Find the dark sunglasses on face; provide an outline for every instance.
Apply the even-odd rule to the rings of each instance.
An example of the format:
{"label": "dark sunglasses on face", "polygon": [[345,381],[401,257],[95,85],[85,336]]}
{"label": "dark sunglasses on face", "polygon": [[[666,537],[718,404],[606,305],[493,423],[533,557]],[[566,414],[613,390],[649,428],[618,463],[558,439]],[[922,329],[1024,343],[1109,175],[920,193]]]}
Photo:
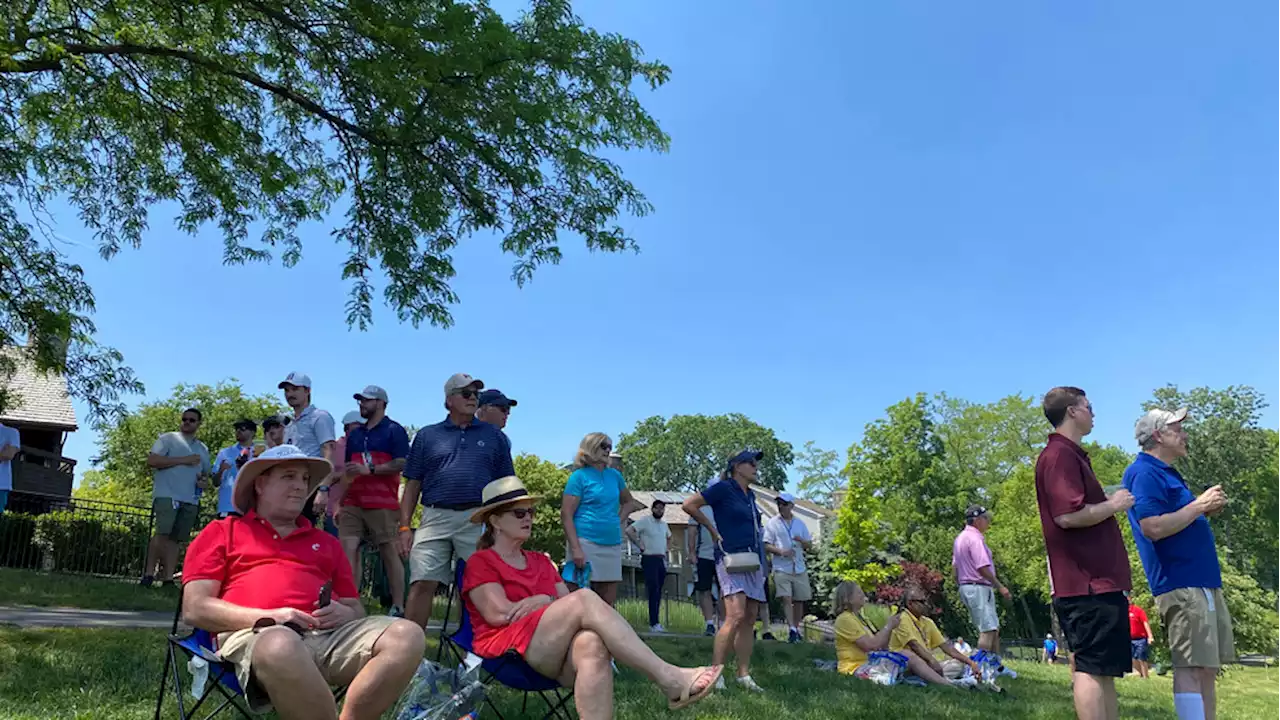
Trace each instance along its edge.
{"label": "dark sunglasses on face", "polygon": [[199,421],[197,418],[189,417],[182,418],[182,423],[198,423]]}
{"label": "dark sunglasses on face", "polygon": [[518,508],[509,511],[516,519],[521,520],[527,517],[533,518],[535,512],[535,508]]}
{"label": "dark sunglasses on face", "polygon": [[478,394],[475,390],[469,389],[465,389],[461,390],[457,390],[454,394],[462,397],[468,400],[472,399],[478,396]]}

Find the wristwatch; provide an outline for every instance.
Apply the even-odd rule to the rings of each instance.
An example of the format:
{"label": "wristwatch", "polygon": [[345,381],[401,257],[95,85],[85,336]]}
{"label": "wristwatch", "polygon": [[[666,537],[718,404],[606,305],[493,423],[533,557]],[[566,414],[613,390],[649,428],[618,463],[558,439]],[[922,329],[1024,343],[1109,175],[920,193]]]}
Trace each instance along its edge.
{"label": "wristwatch", "polygon": [[316,492],[329,492],[331,488],[327,485],[321,485],[317,487]]}

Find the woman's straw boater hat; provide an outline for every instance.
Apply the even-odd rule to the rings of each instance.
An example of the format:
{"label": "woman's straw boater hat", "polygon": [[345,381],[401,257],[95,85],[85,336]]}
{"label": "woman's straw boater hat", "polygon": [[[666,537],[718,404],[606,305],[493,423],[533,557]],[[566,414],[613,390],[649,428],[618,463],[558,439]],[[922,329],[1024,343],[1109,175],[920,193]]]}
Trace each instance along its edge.
{"label": "woman's straw boater hat", "polygon": [[478,524],[484,522],[488,515],[499,511],[512,504],[523,501],[538,501],[543,496],[530,494],[518,477],[512,475],[487,483],[482,492],[482,505],[471,515],[471,523]]}
{"label": "woman's straw boater hat", "polygon": [[247,513],[254,501],[254,479],[277,465],[288,463],[304,464],[308,477],[308,495],[314,492],[318,486],[332,471],[332,466],[327,460],[308,456],[295,446],[286,444],[271,448],[244,465],[236,476],[232,502],[240,513]]}

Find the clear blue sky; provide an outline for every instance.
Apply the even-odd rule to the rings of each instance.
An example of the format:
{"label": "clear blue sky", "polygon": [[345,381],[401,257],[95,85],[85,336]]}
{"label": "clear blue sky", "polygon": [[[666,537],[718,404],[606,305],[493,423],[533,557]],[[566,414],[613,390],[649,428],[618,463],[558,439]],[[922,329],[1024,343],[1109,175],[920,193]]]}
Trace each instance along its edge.
{"label": "clear blue sky", "polygon": [[[843,451],[886,406],[918,391],[940,391],[980,402],[1070,383],[1086,388],[1099,414],[1095,439],[1129,447],[1140,404],[1156,386],[1250,384],[1277,399],[1277,143],[1276,6],[1262,3],[936,3],[580,2],[587,22],[631,37],[674,69],[671,83],[643,99],[674,140],[669,155],[624,155],[624,169],[657,207],[654,215],[626,223],[643,248],[639,255],[593,255],[567,237],[563,265],[544,268],[523,291],[508,280],[511,264],[491,237],[477,237],[456,252],[457,327],[412,329],[380,306],[371,333],[347,331],[339,252],[322,224],[307,229],[301,266],[222,267],[216,231],[193,238],[177,233],[161,208],[142,247],[104,263],[72,217],[59,227],[96,290],[101,340],[122,350],[155,399],[178,382],[214,382],[234,375],[251,391],[271,392],[290,369],[311,373],[319,405],[338,414],[351,407],[350,394],[369,382],[388,388],[393,418],[418,425],[441,419],[441,384],[450,373],[466,370],[521,401],[508,428],[516,449],[566,461],[586,431],[621,432],[653,414],[743,412],[799,447],[808,439]],[[67,455],[87,460],[96,451],[87,429],[71,439]]]}

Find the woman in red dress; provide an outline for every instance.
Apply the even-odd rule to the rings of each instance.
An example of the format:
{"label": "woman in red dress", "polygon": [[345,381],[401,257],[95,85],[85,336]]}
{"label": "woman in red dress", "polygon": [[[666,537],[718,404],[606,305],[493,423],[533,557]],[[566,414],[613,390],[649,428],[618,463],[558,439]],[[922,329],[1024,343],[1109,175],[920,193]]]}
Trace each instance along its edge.
{"label": "woman in red dress", "polygon": [[467,562],[461,590],[472,620],[475,654],[493,659],[513,650],[537,672],[574,689],[575,705],[582,720],[613,718],[613,684],[612,659],[643,674],[660,687],[672,710],[688,706],[709,695],[721,674],[723,667],[682,668],[663,661],[639,638],[628,622],[592,591],[584,589],[570,593],[546,555],[521,549],[531,534],[534,508],[539,496],[530,495],[518,478],[511,476],[491,482],[483,490],[481,507],[472,517],[472,523],[486,523],[477,551]]}

